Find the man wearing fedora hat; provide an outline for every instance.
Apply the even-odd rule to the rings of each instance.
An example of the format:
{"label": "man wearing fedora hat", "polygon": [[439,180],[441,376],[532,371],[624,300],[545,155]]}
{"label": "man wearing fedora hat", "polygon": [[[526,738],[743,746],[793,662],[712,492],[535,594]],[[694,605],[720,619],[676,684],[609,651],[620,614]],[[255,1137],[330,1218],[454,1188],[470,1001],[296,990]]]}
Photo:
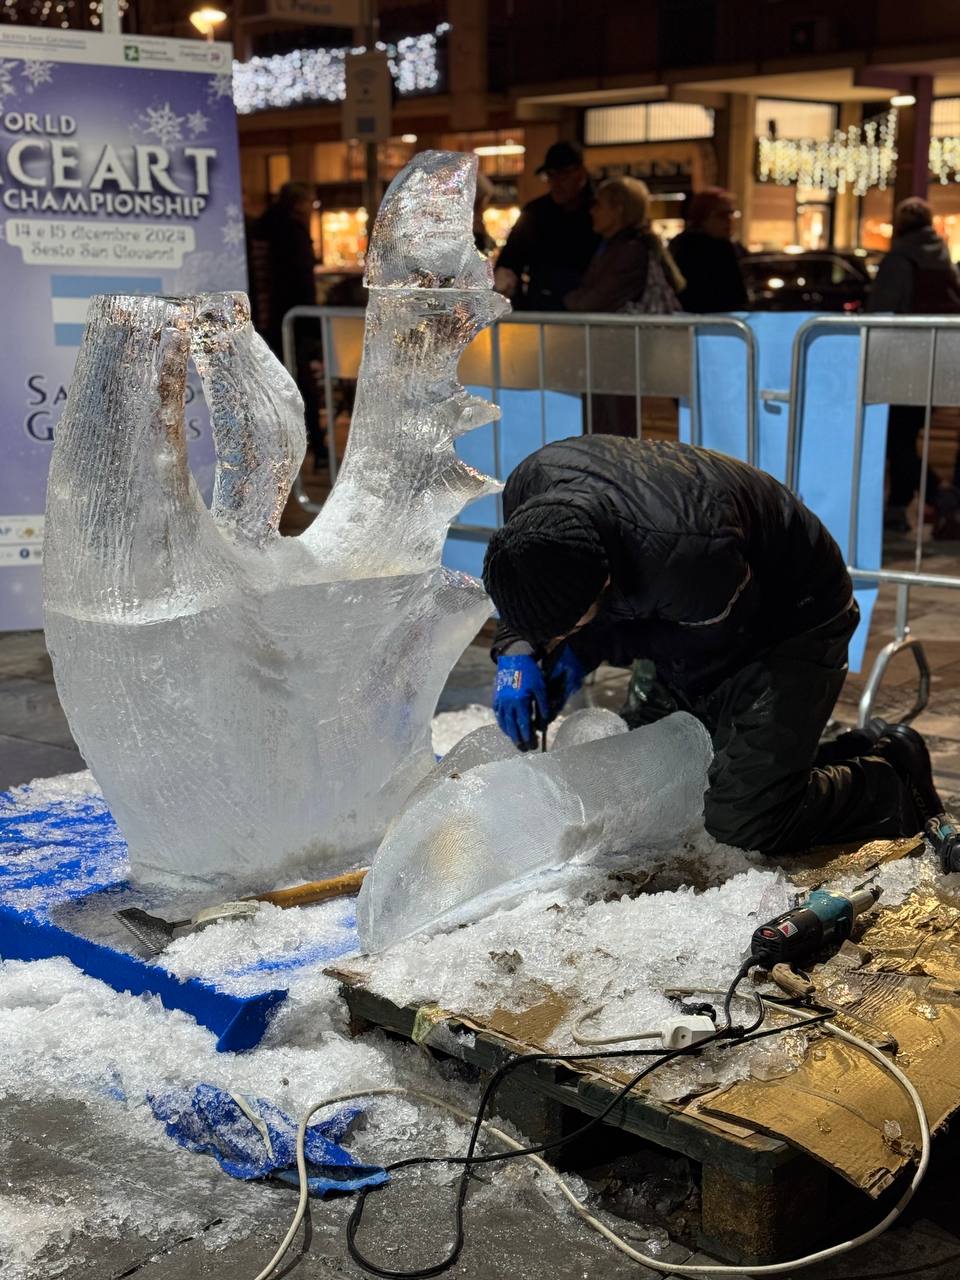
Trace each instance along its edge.
{"label": "man wearing fedora hat", "polygon": [[533,311],[562,310],[564,295],[578,287],[601,239],[593,228],[590,212],[594,193],[579,147],[569,142],[557,142],[551,146],[537,172],[545,176],[549,192],[527,204],[505,243],[496,264],[495,287],[512,301],[515,309]]}

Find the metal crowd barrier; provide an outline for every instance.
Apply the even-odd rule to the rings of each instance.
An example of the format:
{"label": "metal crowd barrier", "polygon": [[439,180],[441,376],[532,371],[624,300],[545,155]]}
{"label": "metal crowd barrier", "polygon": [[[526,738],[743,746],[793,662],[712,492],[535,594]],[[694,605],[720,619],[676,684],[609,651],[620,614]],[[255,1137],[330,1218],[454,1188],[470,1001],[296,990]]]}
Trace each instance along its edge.
{"label": "metal crowd barrier", "polygon": [[[692,442],[702,442],[697,349],[697,337],[704,335],[732,336],[743,344],[745,403],[745,454],[752,463],[758,459],[756,338],[746,322],[731,316],[582,314],[518,312],[506,316],[474,339],[462,357],[458,375],[463,384],[490,389],[491,400],[499,404],[503,390],[528,390],[540,393],[540,443],[547,443],[547,392],[562,392],[583,397],[585,432],[594,430],[595,396],[633,400],[636,435],[642,436],[642,401],[645,396],[671,397],[689,402]],[[295,325],[299,319],[319,322],[323,356],[323,388],[331,482],[337,473],[334,383],[357,380],[363,341],[363,308],[297,307],[285,314],[282,327],[285,364],[296,375]],[[492,528],[456,521],[450,531],[461,538],[487,540]],[[498,480],[507,478],[500,473],[502,423],[493,425],[494,466]],[[294,497],[309,512],[319,511],[320,505],[310,500],[298,478],[294,485]]]}
{"label": "metal crowd barrier", "polygon": [[848,566],[854,581],[896,584],[897,597],[894,639],[881,649],[871,670],[859,704],[859,722],[862,727],[870,719],[876,696],[890,662],[901,652],[910,651],[918,668],[917,699],[906,720],[913,720],[929,701],[930,670],[922,644],[911,633],[909,622],[910,591],[913,587],[960,588],[960,577],[923,571],[923,520],[918,518],[912,570],[872,568],[860,565],[858,540],[865,412],[868,405],[915,405],[925,408],[918,499],[922,510],[928,475],[932,408],[960,406],[960,317],[931,316],[873,317],[815,316],[801,326],[794,339],[789,397],[787,483],[796,492],[799,474],[809,351],[816,338],[831,334],[859,335],[858,384],[853,436]]}

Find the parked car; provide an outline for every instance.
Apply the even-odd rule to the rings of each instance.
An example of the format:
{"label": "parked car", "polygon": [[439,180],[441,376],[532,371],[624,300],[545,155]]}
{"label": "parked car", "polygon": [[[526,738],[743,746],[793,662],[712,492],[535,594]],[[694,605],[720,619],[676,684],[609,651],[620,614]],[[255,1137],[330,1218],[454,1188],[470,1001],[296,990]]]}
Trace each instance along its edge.
{"label": "parked car", "polygon": [[813,251],[800,253],[764,253],[745,256],[740,262],[753,309],[783,311],[827,311],[856,312],[863,309],[870,287],[872,276],[865,257],[854,252]]}

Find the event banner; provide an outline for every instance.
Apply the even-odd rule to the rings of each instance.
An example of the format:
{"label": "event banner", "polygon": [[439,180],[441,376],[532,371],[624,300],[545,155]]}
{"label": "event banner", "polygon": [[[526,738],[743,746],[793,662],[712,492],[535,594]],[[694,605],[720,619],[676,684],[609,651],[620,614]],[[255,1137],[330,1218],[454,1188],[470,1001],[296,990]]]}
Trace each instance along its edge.
{"label": "event banner", "polygon": [[[65,401],[91,295],[103,293],[174,294],[247,288],[235,109],[231,92],[232,52],[228,44],[11,27],[0,28],[0,302],[4,314],[0,339],[0,630],[42,627],[41,568],[46,479],[58,419]],[[206,493],[212,480],[213,450],[197,377],[193,375],[188,393],[187,424],[193,471]]]}

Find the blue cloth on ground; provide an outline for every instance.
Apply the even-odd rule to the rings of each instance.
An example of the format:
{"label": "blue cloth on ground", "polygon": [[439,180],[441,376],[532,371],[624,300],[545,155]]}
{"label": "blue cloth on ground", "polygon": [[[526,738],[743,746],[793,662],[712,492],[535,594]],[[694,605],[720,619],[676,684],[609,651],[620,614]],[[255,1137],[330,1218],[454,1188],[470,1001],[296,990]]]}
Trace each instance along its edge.
{"label": "blue cloth on ground", "polygon": [[[296,1149],[297,1123],[271,1102],[244,1095],[243,1102],[262,1122],[262,1127],[253,1123],[229,1092],[201,1082],[189,1090],[174,1089],[147,1096],[155,1117],[164,1123],[167,1134],[182,1147],[193,1152],[212,1156],[224,1172],[240,1180],[255,1180],[273,1176],[297,1186]],[[389,1179],[383,1167],[362,1164],[339,1144],[363,1110],[350,1106],[306,1128],[304,1148],[310,1193],[319,1197],[332,1192],[350,1192],[379,1185]]]}

